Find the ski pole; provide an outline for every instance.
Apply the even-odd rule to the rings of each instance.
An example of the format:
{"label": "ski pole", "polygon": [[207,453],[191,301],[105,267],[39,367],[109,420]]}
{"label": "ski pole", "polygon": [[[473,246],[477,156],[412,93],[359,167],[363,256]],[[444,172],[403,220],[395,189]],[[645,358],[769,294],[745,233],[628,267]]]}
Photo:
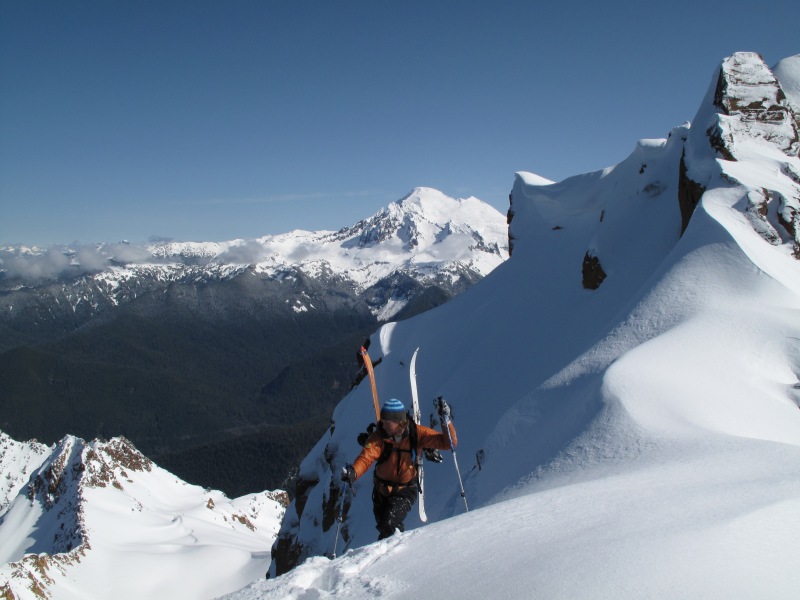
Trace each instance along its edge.
{"label": "ski pole", "polygon": [[340,507],[337,520],[338,521],[332,558],[334,559],[336,558],[338,542],[341,527],[343,520],[343,511],[346,493],[348,482],[345,481],[343,487],[342,487]]}
{"label": "ski pole", "polygon": [[438,410],[443,423],[444,427],[450,446],[451,451],[454,459],[454,463],[459,483],[461,495],[464,501],[466,512],[469,511],[467,500],[457,460],[456,452],[453,444],[449,426],[450,422],[449,413],[443,410],[446,405],[444,400],[440,395],[434,402]]}

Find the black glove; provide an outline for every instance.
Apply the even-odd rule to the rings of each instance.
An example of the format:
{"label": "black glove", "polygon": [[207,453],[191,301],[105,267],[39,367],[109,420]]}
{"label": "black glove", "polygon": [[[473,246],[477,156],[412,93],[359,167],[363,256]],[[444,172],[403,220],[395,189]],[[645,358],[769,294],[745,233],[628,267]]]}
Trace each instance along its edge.
{"label": "black glove", "polygon": [[447,421],[451,419],[451,410],[444,398],[440,396],[434,402],[437,410],[440,417],[443,421]]}
{"label": "black glove", "polygon": [[354,468],[349,464],[342,468],[341,475],[341,480],[347,483],[351,486],[353,486],[357,477]]}
{"label": "black glove", "polygon": [[424,448],[424,453],[425,459],[431,462],[436,463],[443,463],[443,458],[439,450],[435,449]]}

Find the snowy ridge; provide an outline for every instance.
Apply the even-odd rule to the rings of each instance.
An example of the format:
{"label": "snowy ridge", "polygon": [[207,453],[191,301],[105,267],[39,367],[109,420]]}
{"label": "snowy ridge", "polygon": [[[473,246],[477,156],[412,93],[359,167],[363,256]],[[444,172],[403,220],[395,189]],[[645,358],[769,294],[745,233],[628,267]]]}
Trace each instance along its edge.
{"label": "snowy ridge", "polygon": [[0,515],[11,501],[27,483],[31,473],[38,469],[50,451],[47,446],[34,440],[25,443],[14,440],[0,430],[0,472],[3,476],[0,480]]}
{"label": "snowy ridge", "polygon": [[[371,348],[383,360],[377,372],[380,398],[409,398],[407,363],[418,345],[417,371],[422,407],[441,394],[452,403],[459,436],[458,458],[472,511],[464,515],[451,460],[425,468],[427,527],[410,514],[406,533],[376,544],[368,476],[356,482],[356,497],[347,499],[339,559],[314,558],[273,581],[257,582],[228,599],[295,596],[407,598],[411,596],[545,598],[798,597],[800,581],[792,560],[800,551],[800,259],[798,240],[797,116],[782,90],[787,74],[775,79],[757,54],[739,53],[723,61],[692,124],[676,127],[665,140],[641,140],[627,159],[613,167],[554,183],[528,173],[519,173],[512,192],[512,258],[469,291],[437,310],[381,329]],[[340,497],[337,471],[358,454],[357,435],[372,420],[370,391],[363,383],[337,406],[332,429],[301,464],[298,499],[290,505],[273,552],[274,572],[331,552]]]}
{"label": "snowy ridge", "polygon": [[[232,500],[217,492],[186,484],[149,461],[123,438],[88,443],[68,435],[49,452],[26,484],[0,514],[0,564],[0,592],[9,598],[78,598],[115,596],[120,598],[163,597],[203,598],[235,589],[263,572],[269,560],[269,549],[284,513],[283,493],[264,492]],[[25,444],[16,444],[5,435],[2,440],[18,457],[26,455]],[[42,457],[43,451],[37,444],[27,453]],[[197,569],[202,564],[214,565],[214,569]]]}

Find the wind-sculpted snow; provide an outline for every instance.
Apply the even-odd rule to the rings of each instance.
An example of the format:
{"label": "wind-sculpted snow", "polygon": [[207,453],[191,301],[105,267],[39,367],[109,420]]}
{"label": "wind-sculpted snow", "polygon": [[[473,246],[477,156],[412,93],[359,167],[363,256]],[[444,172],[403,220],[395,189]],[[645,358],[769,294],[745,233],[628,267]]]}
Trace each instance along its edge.
{"label": "wind-sculpted snow", "polygon": [[417,596],[436,598],[557,598],[561,599],[650,598],[793,598],[800,587],[791,550],[797,548],[798,471],[797,454],[749,440],[736,447],[707,453],[686,447],[652,461],[628,462],[585,478],[571,477],[548,489],[518,490],[517,497],[344,553],[337,561],[315,556],[279,579],[255,582],[237,593],[222,597],[226,600],[261,600],[265,598],[367,599],[402,600]]}
{"label": "wind-sculpted snow", "polygon": [[[336,408],[333,427],[300,466],[297,500],[290,506],[274,549],[273,574],[302,565],[273,581],[257,583],[230,598],[281,597],[306,594],[318,597],[404,597],[617,598],[666,597],[793,598],[800,594],[800,579],[791,563],[800,550],[800,269],[796,223],[800,166],[793,140],[796,116],[779,83],[757,55],[743,52],[723,61],[693,123],[676,126],[664,140],[640,140],[629,157],[613,167],[553,183],[530,173],[518,173],[511,195],[512,258],[467,292],[435,311],[383,328],[373,339],[371,355],[384,358],[376,372],[380,398],[409,398],[407,364],[418,346],[417,377],[423,407],[440,394],[452,403],[459,440],[458,455],[471,512],[465,515],[451,459],[425,468],[427,527],[412,512],[404,535],[375,544],[369,476],[357,481],[352,499],[347,495],[337,561],[309,557],[332,554],[341,497],[337,472],[360,451],[355,438],[373,418],[369,387],[362,384]],[[594,256],[607,276],[594,290],[581,279],[585,256]]]}

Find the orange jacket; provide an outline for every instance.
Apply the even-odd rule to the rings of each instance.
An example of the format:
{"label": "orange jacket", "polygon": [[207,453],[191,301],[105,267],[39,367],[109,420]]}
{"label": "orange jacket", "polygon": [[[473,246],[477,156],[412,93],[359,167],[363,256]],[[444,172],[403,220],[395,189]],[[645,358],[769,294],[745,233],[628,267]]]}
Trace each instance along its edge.
{"label": "orange jacket", "polygon": [[[381,455],[386,444],[392,445],[393,450],[385,461],[377,465],[375,473],[377,477],[385,481],[405,485],[412,481],[416,476],[416,470],[412,462],[411,443],[407,427],[398,443],[388,436],[380,423],[369,437],[363,449],[352,465],[359,479]],[[428,427],[417,425],[418,456],[424,448],[446,450],[450,450],[450,443],[446,435]],[[451,421],[449,429],[454,448],[457,443],[456,431]]]}

